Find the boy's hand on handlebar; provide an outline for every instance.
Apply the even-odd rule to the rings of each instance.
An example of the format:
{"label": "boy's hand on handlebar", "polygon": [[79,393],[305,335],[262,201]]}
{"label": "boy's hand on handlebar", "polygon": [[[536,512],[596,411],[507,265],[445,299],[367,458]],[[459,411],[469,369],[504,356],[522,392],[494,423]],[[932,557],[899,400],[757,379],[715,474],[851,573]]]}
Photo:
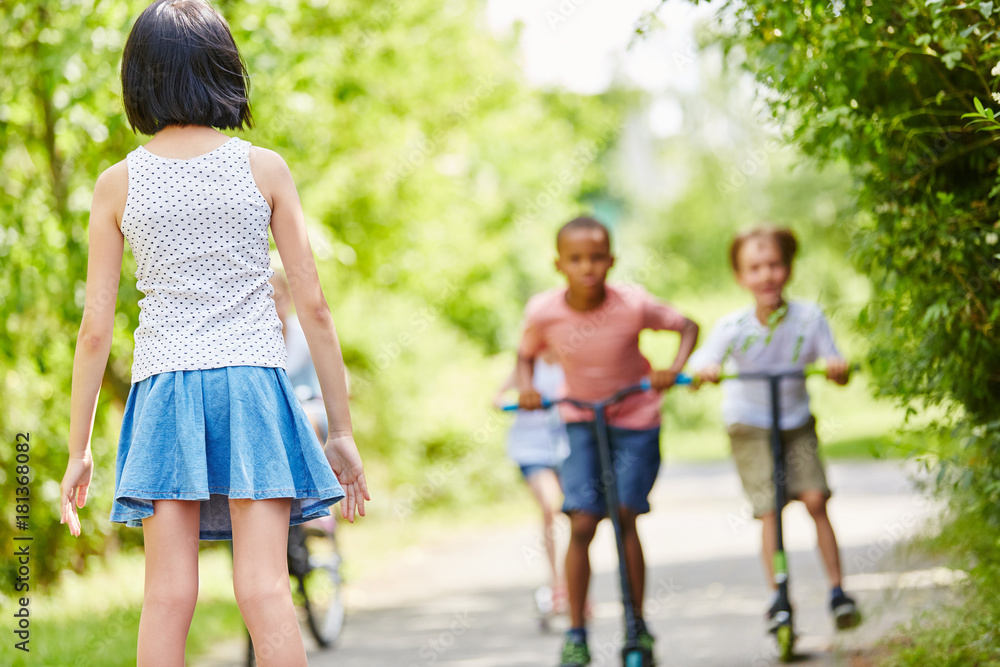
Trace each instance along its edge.
{"label": "boy's hand on handlebar", "polygon": [[720,364],[711,364],[698,371],[695,375],[693,385],[695,389],[705,382],[709,382],[717,385],[721,380],[722,370]]}
{"label": "boy's hand on handlebar", "polygon": [[655,370],[650,373],[649,379],[652,389],[658,391],[666,390],[672,387],[676,381],[678,373],[671,370]]}
{"label": "boy's hand on handlebar", "polygon": [[534,410],[541,409],[543,406],[542,396],[537,390],[531,389],[519,392],[518,405],[519,409],[526,410]]}
{"label": "boy's hand on handlebar", "polygon": [[850,366],[847,361],[835,357],[825,358],[826,368],[826,377],[830,380],[840,385],[847,385],[849,377]]}

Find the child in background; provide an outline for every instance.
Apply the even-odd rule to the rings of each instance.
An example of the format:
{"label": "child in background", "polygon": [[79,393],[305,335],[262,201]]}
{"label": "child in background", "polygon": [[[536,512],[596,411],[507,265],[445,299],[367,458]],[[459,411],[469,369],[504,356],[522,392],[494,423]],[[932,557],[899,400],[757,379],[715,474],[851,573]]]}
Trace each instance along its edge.
{"label": "child in background", "polygon": [[[121,428],[111,520],[142,527],[145,549],[145,588],[138,634],[137,665],[184,665],[185,642],[198,596],[198,539],[233,539],[233,591],[262,665],[307,665],[289,585],[286,550],[288,526],[329,514],[329,506],[346,497],[340,511],[349,520],[364,513],[364,500],[369,499],[362,463],[353,437],[341,354],[334,324],[320,286],[296,190],[287,166],[278,155],[217,131],[251,126],[247,72],[225,20],[202,0],[158,0],[139,16],[123,48],[122,75],[125,110],[132,128],[154,137],[97,178],[90,219],[87,294],[73,367],[68,466],[61,485],[61,520],[75,537],[82,532],[77,510],[85,505],[93,472],[90,441],[99,390],[111,347],[115,306],[125,237],[136,259],[137,288],[145,294],[136,331],[132,384]],[[315,362],[331,428],[325,447],[320,444],[296,399],[284,368],[286,354],[269,282],[268,227],[285,266],[295,268],[291,291]]]}
{"label": "child in background", "polygon": [[[541,614],[564,613],[566,605],[566,589],[558,573],[555,538],[555,520],[562,494],[558,477],[559,467],[568,454],[568,437],[556,407],[535,411],[518,411],[507,437],[509,457],[517,463],[542,512],[543,524],[543,536],[551,584],[536,591],[536,604]],[[535,360],[533,386],[545,397],[559,397],[564,381],[564,373],[551,352],[545,351]],[[494,400],[494,405],[500,409],[503,405],[503,396],[505,392],[516,387],[516,368],[500,388]]]}
{"label": "child in background", "polygon": [[[828,378],[842,385],[848,382],[848,364],[841,358],[822,310],[817,304],[785,301],[783,291],[790,277],[797,244],[791,230],[762,226],[737,235],[730,248],[730,260],[737,282],[754,296],[754,305],[725,316],[713,329],[704,346],[693,354],[690,364],[697,382],[720,382],[723,364],[730,362],[736,372],[779,372],[804,368],[807,364],[824,359]],[[804,379],[788,378],[781,383],[782,431],[788,465],[788,498],[802,500],[816,525],[818,546],[830,585],[830,608],[839,629],[851,627],[861,621],[854,601],[843,592],[839,550],[825,506],[831,494],[819,456],[815,424]],[[774,591],[767,613],[768,629],[774,631],[777,608],[777,585],[774,581],[773,565],[776,537],[772,456],[770,446],[771,413],[769,393],[761,382],[729,380],[724,384],[722,410],[736,465],[755,517],[762,521],[763,568]]]}
{"label": "child in background", "polygon": [[[610,511],[619,512],[640,644],[652,654],[654,641],[642,618],[645,565],[636,524],[637,515],[649,512],[648,498],[660,466],[660,391],[671,388],[697,342],[698,326],[669,306],[658,302],[639,286],[606,284],[606,277],[614,262],[608,230],[594,218],[580,217],[565,224],[557,233],[557,270],[565,276],[568,285],[536,295],[528,302],[518,360],[519,406],[523,409],[541,408],[541,396],[533,386],[534,360],[546,349],[555,353],[566,374],[566,395],[585,401],[598,401],[648,376],[655,391],[632,394],[608,411],[610,443],[613,465],[618,477],[620,508],[605,508],[593,414],[565,403],[559,407],[569,435],[570,453],[559,472],[565,496],[563,511],[570,517],[571,535],[565,563],[571,619],[561,658],[561,667],[581,667],[590,663],[584,614],[590,577],[589,548],[600,520]],[[670,369],[653,371],[639,349],[639,333],[645,329],[678,331],[682,335],[676,357]]]}
{"label": "child in background", "polygon": [[[319,439],[324,442],[328,429],[328,424],[320,384],[304,332],[296,314],[292,310],[292,297],[286,276],[282,268],[276,268],[269,282],[272,286],[276,312],[282,324],[282,334],[287,354],[286,371],[296,396]],[[345,366],[345,379],[349,393],[350,388]]]}

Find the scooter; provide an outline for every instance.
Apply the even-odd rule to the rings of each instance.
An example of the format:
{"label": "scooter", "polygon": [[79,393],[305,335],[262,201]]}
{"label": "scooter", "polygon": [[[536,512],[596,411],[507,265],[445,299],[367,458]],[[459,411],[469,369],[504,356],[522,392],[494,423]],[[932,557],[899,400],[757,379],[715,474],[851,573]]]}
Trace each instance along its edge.
{"label": "scooter", "polygon": [[[780,662],[788,662],[792,660],[794,653],[795,634],[793,625],[792,610],[788,593],[789,574],[783,540],[782,511],[787,503],[787,483],[785,451],[780,428],[781,405],[780,400],[780,384],[783,379],[793,378],[802,379],[811,375],[825,375],[825,370],[818,367],[774,373],[758,372],[722,375],[722,380],[733,379],[752,381],[763,381],[767,383],[770,395],[771,429],[771,451],[773,463],[773,481],[775,489],[775,501],[776,545],[774,557],[774,578],[778,591],[777,613],[774,620],[774,630]],[[681,373],[674,384],[683,385],[692,385],[693,377]]]}
{"label": "scooter", "polygon": [[[590,410],[594,413],[602,478],[608,482],[604,485],[605,500],[614,533],[618,556],[618,565],[626,635],[622,653],[623,667],[654,667],[655,663],[653,654],[641,647],[638,641],[638,625],[633,604],[629,576],[626,565],[624,545],[620,519],[616,510],[619,506],[617,480],[611,457],[606,410],[611,405],[634,393],[652,390],[649,379],[643,379],[641,383],[624,388],[606,399],[596,402],[587,402],[571,398],[553,399],[543,399],[542,406],[546,408],[561,402],[569,403],[580,408]],[[503,406],[505,411],[515,411],[519,407],[515,404]]]}

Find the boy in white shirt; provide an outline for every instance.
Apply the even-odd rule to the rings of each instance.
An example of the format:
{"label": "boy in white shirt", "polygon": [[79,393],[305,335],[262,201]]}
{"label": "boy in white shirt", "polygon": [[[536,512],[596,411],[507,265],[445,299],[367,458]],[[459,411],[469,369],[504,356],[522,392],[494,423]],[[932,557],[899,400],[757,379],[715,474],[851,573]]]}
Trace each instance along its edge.
{"label": "boy in white shirt", "polygon": [[[723,364],[730,362],[738,373],[779,372],[800,369],[821,358],[826,364],[828,378],[842,385],[848,383],[848,364],[840,356],[821,308],[815,304],[784,301],[783,289],[789,280],[797,243],[790,230],[760,226],[734,238],[729,257],[738,283],[753,294],[754,306],[725,316],[719,321],[704,344],[689,360],[697,382],[720,382]],[[852,627],[861,621],[854,601],[842,591],[840,558],[836,538],[825,508],[831,494],[817,450],[818,442],[804,379],[787,378],[781,382],[781,428],[787,461],[787,498],[802,500],[816,525],[818,546],[831,588],[830,607],[838,629]],[[762,521],[763,560],[768,580],[776,590],[767,614],[769,630],[774,630],[778,599],[772,570],[776,536],[772,458],[770,448],[770,397],[763,382],[731,380],[724,385],[723,416],[742,483],[753,507],[754,516]]]}

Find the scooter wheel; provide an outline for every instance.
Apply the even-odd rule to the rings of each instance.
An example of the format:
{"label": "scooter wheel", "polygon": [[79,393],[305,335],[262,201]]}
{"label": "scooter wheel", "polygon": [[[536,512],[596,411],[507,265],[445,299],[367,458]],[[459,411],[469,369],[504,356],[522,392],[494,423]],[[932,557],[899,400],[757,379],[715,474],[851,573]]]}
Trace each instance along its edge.
{"label": "scooter wheel", "polygon": [[776,634],[779,656],[779,660],[786,663],[791,661],[793,657],[794,639],[795,639],[792,627],[789,625],[783,625],[777,628]]}
{"label": "scooter wheel", "polygon": [[638,650],[632,650],[627,653],[624,658],[624,667],[645,667],[646,663],[644,661],[644,651]]}

